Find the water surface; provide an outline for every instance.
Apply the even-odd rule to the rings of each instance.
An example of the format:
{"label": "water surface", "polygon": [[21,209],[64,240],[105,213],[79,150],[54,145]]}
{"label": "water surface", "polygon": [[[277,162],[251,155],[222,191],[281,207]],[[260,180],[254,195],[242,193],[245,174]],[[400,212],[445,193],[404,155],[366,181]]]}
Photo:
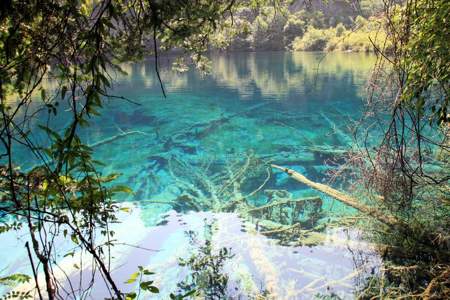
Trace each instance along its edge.
{"label": "water surface", "polygon": [[[113,93],[128,98],[139,105],[116,99],[107,100],[101,115],[92,126],[79,133],[94,149],[96,158],[104,162],[103,173],[118,172],[122,174],[118,181],[131,187],[135,193],[119,200],[132,208],[132,212],[121,217],[123,223],[117,226],[117,238],[122,244],[114,250],[114,274],[118,282],[124,282],[139,264],[155,271],[155,283],[162,293],[154,299],[167,299],[168,294],[179,289],[179,283],[189,277],[189,267],[179,265],[179,258],[190,258],[208,238],[215,252],[226,246],[234,256],[225,262],[224,271],[230,278],[227,288],[228,297],[246,299],[265,292],[270,299],[309,299],[318,295],[338,295],[349,300],[362,277],[378,263],[370,246],[361,241],[359,232],[350,228],[325,226],[340,218],[353,215],[353,210],[330,198],[270,169],[270,162],[291,168],[318,182],[327,182],[327,175],[353,145],[352,131],[363,110],[364,87],[375,58],[364,54],[328,54],[264,52],[212,55],[212,73],[206,75],[193,70],[180,74],[170,70],[171,58],[161,58],[161,75],[168,98],[163,98],[152,60],[123,66],[128,75],[117,74]],[[242,199],[251,207],[304,197],[320,197],[320,201],[298,207],[292,205],[260,214],[248,214],[241,204],[225,209],[233,200]],[[318,231],[314,239],[294,234],[292,240],[277,234],[262,234],[266,229],[259,220],[267,220],[286,227],[300,222],[302,230]],[[91,291],[90,298],[95,299],[108,295],[100,281]],[[3,265],[8,269],[26,269],[26,264],[13,259]],[[331,183],[337,188],[345,189],[348,184],[343,177]],[[24,168],[33,164],[32,158],[24,157],[20,162]],[[52,124],[62,129],[66,122],[62,116]],[[4,248],[14,247],[15,239],[10,239]],[[35,136],[36,141],[45,143],[46,136]],[[71,278],[79,278],[79,271],[73,271]],[[62,264],[71,265],[67,258],[61,258]],[[125,284],[122,289],[133,289]]]}

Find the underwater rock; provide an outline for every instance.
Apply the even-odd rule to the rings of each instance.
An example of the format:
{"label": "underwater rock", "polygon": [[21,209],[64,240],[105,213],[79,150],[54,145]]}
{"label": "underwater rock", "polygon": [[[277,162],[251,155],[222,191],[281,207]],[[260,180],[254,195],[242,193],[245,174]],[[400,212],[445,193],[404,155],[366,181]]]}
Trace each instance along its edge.
{"label": "underwater rock", "polygon": [[326,175],[329,171],[334,169],[334,167],[329,165],[318,165],[310,167],[310,169],[314,169],[314,170],[317,174]]}
{"label": "underwater rock", "polygon": [[268,202],[285,198],[289,198],[291,197],[291,193],[286,190],[266,189],[265,191],[264,189],[264,194],[267,195],[268,199],[267,203]]}
{"label": "underwater rock", "polygon": [[305,167],[306,171],[306,174],[308,174],[309,178],[316,181],[320,181],[324,179],[324,174],[322,174],[319,172],[317,170],[313,165],[313,167],[307,166]]}
{"label": "underwater rock", "polygon": [[113,119],[115,123],[123,125],[135,126],[136,125],[149,125],[154,123],[154,122],[158,119],[154,116],[147,115],[140,110],[136,110],[131,114],[121,111],[114,111],[113,115]]}
{"label": "underwater rock", "polygon": [[164,168],[166,168],[168,163],[168,159],[162,156],[156,155],[151,155],[153,156],[149,156],[147,159],[149,162],[149,164],[147,168],[147,171],[157,172]]}
{"label": "underwater rock", "polygon": [[186,154],[188,154],[192,155],[197,153],[197,145],[193,143],[190,143],[186,144],[181,144],[175,145],[176,147]]}
{"label": "underwater rock", "polygon": [[164,149],[167,151],[175,147],[185,145],[192,141],[197,141],[202,139],[213,132],[220,127],[235,117],[245,115],[252,111],[261,108],[269,103],[259,103],[257,104],[237,113],[227,114],[222,114],[220,118],[209,120],[210,121],[196,123],[177,134],[167,137],[164,143]]}
{"label": "underwater rock", "polygon": [[295,150],[295,146],[285,145],[281,146],[277,149],[280,152],[293,152]]}
{"label": "underwater rock", "polygon": [[157,120],[157,119],[155,116],[147,115],[140,110],[135,110],[131,116],[132,120],[137,123],[140,124],[150,124]]}
{"label": "underwater rock", "polygon": [[120,124],[124,124],[128,123],[129,119],[129,114],[126,113],[122,111],[115,111],[113,114],[113,118],[114,122]]}

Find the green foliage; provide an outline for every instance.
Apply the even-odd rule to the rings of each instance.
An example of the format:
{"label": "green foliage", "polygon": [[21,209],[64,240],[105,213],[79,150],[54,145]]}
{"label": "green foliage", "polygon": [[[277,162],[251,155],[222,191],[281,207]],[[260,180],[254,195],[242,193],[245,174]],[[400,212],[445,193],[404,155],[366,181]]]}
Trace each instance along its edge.
{"label": "green foliage", "polygon": [[306,28],[307,20],[308,19],[302,18],[302,17],[300,13],[296,13],[294,14],[289,14],[287,21],[283,28],[284,41],[284,45],[288,46],[289,47],[296,37],[301,36],[303,35]]}
{"label": "green foliage", "polygon": [[446,126],[448,119],[448,109],[450,98],[450,54],[449,50],[450,44],[450,2],[445,0],[417,0],[407,8],[400,10],[396,26],[397,30],[404,34],[403,39],[396,42],[402,43],[399,50],[403,52],[398,67],[403,69],[406,76],[401,98],[403,102],[413,106],[419,115],[427,115],[430,123]]}
{"label": "green foliage", "polygon": [[0,298],[0,300],[5,300],[14,299],[18,300],[33,299],[33,296],[32,296],[30,291],[26,292],[16,291],[10,291],[12,292],[8,292]]}
{"label": "green foliage", "polygon": [[138,266],[138,271],[137,271],[129,276],[131,277],[124,283],[129,284],[133,284],[137,283],[138,285],[138,289],[137,293],[135,292],[128,293],[125,295],[125,299],[128,300],[132,300],[139,299],[141,292],[147,292],[152,294],[156,294],[159,293],[159,289],[155,286],[153,284],[154,281],[148,280],[143,280],[148,276],[156,274],[141,266]]}
{"label": "green foliage", "polygon": [[346,30],[345,26],[341,23],[339,23],[336,27],[336,37],[342,37]]}
{"label": "green foliage", "polygon": [[[222,299],[226,297],[228,281],[228,275],[222,272],[225,262],[234,256],[227,247],[222,248],[217,251],[214,251],[211,243],[210,236],[207,236],[204,244],[200,245],[198,249],[198,252],[187,259],[179,259],[179,266],[185,266],[189,268],[190,274],[184,281],[178,284],[180,290],[180,294],[184,295],[199,294],[202,298],[209,299]],[[192,243],[199,244],[192,232],[188,232]],[[212,226],[211,224],[206,224],[207,235],[211,234]],[[174,297],[170,299],[183,299]]]}
{"label": "green foliage", "polygon": [[384,6],[384,1],[382,0],[360,0],[359,3],[362,14],[365,18],[370,16],[379,14],[383,12]]}
{"label": "green foliage", "polygon": [[9,285],[13,285],[19,283],[23,283],[27,282],[31,280],[31,277],[25,274],[16,273],[5,277],[0,277],[0,284]]}
{"label": "green foliage", "polygon": [[361,16],[357,16],[354,23],[357,29],[362,28],[366,26],[368,22],[365,18]]}
{"label": "green foliage", "polygon": [[297,37],[293,43],[293,49],[297,51],[342,51],[365,52],[372,52],[378,49],[382,49],[386,51],[390,51],[391,47],[385,31],[383,25],[383,19],[372,17],[367,20],[361,16],[358,16],[355,21],[355,29],[346,29],[344,25],[340,23],[334,28],[322,29],[318,29],[314,27],[309,27],[305,34],[301,37]]}
{"label": "green foliage", "polygon": [[[326,3],[330,8],[340,9],[331,14],[325,10],[307,8],[293,11],[288,2],[281,1],[277,7],[261,5],[256,9],[240,9],[232,19],[243,28],[238,34],[228,36],[231,43],[230,49],[247,50],[272,50],[291,49],[303,51],[343,50],[364,51],[373,51],[373,47],[371,47],[369,37],[374,38],[377,32],[382,34],[374,39],[382,41],[384,31],[379,27],[373,28],[374,21],[381,18],[379,13],[383,5],[377,1],[364,1],[360,4],[365,9],[360,11],[345,3]],[[332,46],[337,42],[331,32],[330,28],[335,28],[337,37],[342,38],[346,35],[351,36],[343,47]],[[354,34],[345,28],[357,29]],[[303,35],[309,31],[305,39],[301,42]],[[370,18],[374,20],[369,20],[364,17]],[[358,13],[363,15],[356,15]]]}
{"label": "green foliage", "polygon": [[286,18],[284,14],[273,7],[264,7],[260,9],[259,14],[252,23],[251,28],[251,42],[254,49],[258,49],[275,50],[283,48],[283,35],[279,33],[281,33],[286,23]]}
{"label": "green foliage", "polygon": [[[363,162],[357,168],[366,188],[375,194],[375,203],[402,222],[397,226],[380,230],[378,225],[371,224],[367,231],[373,240],[380,244],[387,245],[387,249],[383,256],[383,270],[368,278],[365,287],[358,293],[363,298],[374,298],[398,299],[402,298],[445,299],[450,295],[449,275],[450,271],[449,241],[450,213],[448,168],[449,164],[448,98],[450,61],[448,52],[450,37],[449,22],[450,2],[441,0],[415,0],[405,2],[401,5],[387,4],[384,13],[386,20],[383,25],[388,44],[379,47],[380,58],[375,68],[370,90],[369,113],[378,115],[377,120],[363,126],[380,126],[383,135],[373,153],[362,154]],[[372,30],[370,17],[368,21],[358,20],[366,30]],[[382,194],[382,200],[376,198]]]}
{"label": "green foliage", "polygon": [[[137,286],[137,290],[134,292],[130,292],[125,294],[125,300],[136,300],[140,299],[141,294],[143,294],[147,297],[152,294],[159,294],[159,290],[153,283],[155,282],[152,280],[147,280],[147,277],[156,274],[141,266],[138,266],[138,270],[130,275],[129,279],[124,282],[126,284],[133,284]],[[184,299],[188,299],[197,293],[197,289],[193,289],[186,292],[176,294],[172,293],[170,295],[170,299],[180,300]],[[147,292],[147,295],[144,294]]]}
{"label": "green foliage", "polygon": [[11,230],[20,230],[18,229],[22,228],[22,223],[20,223],[16,221],[13,221],[9,222],[5,222],[1,225],[0,226],[0,234],[3,233],[7,232]]}
{"label": "green foliage", "polygon": [[185,293],[179,294],[174,294],[172,293],[169,295],[170,299],[175,300],[190,299],[191,296],[196,296],[197,292],[196,290],[192,290]]}
{"label": "green foliage", "polygon": [[317,29],[312,26],[309,26],[305,34],[301,38],[297,37],[293,43],[293,50],[298,51],[324,51],[328,43],[335,34],[335,31],[332,29]]}
{"label": "green foliage", "polygon": [[[31,279],[31,277],[25,274],[16,273],[16,274],[9,275],[4,277],[0,277],[0,285],[4,285],[12,287],[18,284],[29,282]],[[0,300],[13,299],[32,299],[31,292],[11,291],[0,297]]]}

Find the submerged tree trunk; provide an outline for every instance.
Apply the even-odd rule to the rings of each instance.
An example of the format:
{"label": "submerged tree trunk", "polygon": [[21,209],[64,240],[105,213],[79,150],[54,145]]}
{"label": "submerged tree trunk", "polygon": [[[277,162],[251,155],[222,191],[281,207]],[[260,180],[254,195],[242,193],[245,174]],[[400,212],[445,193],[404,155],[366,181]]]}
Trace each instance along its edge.
{"label": "submerged tree trunk", "polygon": [[421,253],[431,254],[437,261],[442,261],[447,262],[450,258],[450,254],[444,245],[439,244],[439,236],[425,231],[423,232],[419,232],[403,221],[378,209],[363,204],[358,199],[323,184],[317,183],[310,180],[301,174],[291,169],[290,169],[273,164],[271,166],[284,172],[294,179],[312,188],[324,193],[345,204],[352,207],[365,214],[366,214],[391,227],[395,227],[406,235],[411,236],[415,236],[420,240],[421,248],[414,249],[413,253],[407,249],[398,249],[397,253],[401,253],[401,256],[409,257],[413,257]]}
{"label": "submerged tree trunk", "polygon": [[375,218],[381,222],[387,225],[398,225],[400,222],[393,216],[387,215],[383,212],[375,208],[367,206],[351,196],[323,184],[314,182],[310,180],[301,174],[291,169],[286,168],[273,164],[271,166],[284,172],[294,179],[328,195],[338,200],[343,203],[356,209],[361,212],[369,215]]}

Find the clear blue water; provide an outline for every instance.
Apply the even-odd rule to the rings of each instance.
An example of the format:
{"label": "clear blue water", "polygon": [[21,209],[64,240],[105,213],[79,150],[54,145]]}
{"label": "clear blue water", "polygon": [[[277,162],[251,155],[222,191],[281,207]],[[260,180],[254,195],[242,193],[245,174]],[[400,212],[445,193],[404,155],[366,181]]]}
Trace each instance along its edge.
{"label": "clear blue water", "polygon": [[[280,241],[279,237],[261,235],[253,217],[244,216],[241,207],[223,211],[223,206],[239,197],[245,197],[250,205],[259,206],[275,200],[273,190],[283,191],[282,199],[318,196],[322,199],[317,218],[310,224],[310,212],[282,221],[280,215],[271,220],[287,226],[298,220],[307,229],[353,213],[351,209],[267,167],[270,162],[291,168],[318,182],[325,182],[334,162],[342,162],[341,154],[351,149],[353,122],[362,116],[364,87],[375,58],[364,54],[329,54],[264,52],[260,53],[238,53],[212,56],[212,72],[206,75],[193,70],[180,74],[170,70],[171,57],[161,60],[161,75],[168,98],[163,98],[152,60],[123,66],[128,75],[117,74],[113,94],[130,98],[139,105],[116,99],[106,100],[102,115],[94,120],[92,126],[79,133],[94,148],[96,158],[105,163],[102,173],[120,172],[122,176],[116,181],[132,187],[134,194],[118,200],[134,208],[131,214],[122,216],[123,224],[117,225],[118,239],[124,243],[136,245],[142,248],[118,246],[115,276],[120,283],[141,264],[157,272],[155,282],[161,289],[160,299],[165,299],[189,273],[189,268],[179,266],[178,259],[196,253],[198,247],[187,238],[186,231],[196,232],[199,245],[204,239],[205,222],[214,226],[212,237],[213,248],[230,247],[234,256],[224,267],[230,278],[227,295],[237,298],[267,290],[273,299],[309,299],[315,295],[336,293],[343,298],[351,298],[362,273],[361,264],[355,263],[355,251],[370,256],[371,249],[359,240],[359,232],[345,228],[334,228],[321,231],[322,238],[311,246],[292,241]],[[97,285],[90,296],[94,299],[106,294],[105,289]],[[33,159],[27,155],[18,162],[25,169],[33,165]],[[331,185],[344,190],[348,184],[344,178],[339,178]],[[51,125],[62,128],[65,124],[64,111]],[[3,267],[27,268],[11,259]],[[45,136],[35,135],[36,142],[45,143]],[[4,248],[14,247],[14,239],[10,239]],[[366,267],[370,269],[376,259],[369,260]]]}

